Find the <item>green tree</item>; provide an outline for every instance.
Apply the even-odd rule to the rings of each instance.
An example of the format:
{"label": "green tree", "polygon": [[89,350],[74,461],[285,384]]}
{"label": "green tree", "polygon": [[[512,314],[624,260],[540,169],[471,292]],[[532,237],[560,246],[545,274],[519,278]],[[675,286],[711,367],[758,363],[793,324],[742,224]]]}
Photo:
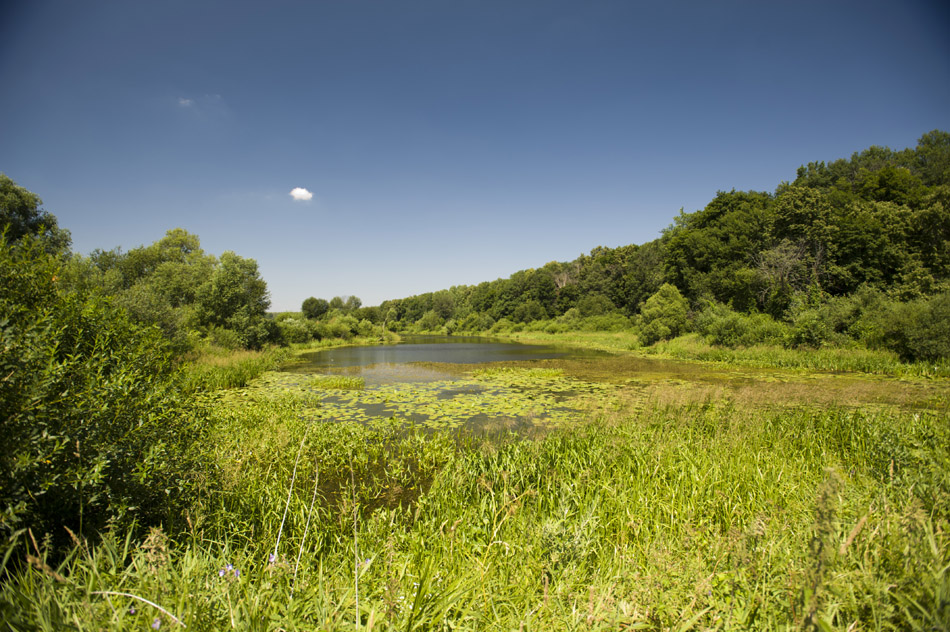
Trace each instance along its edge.
{"label": "green tree", "polygon": [[0,232],[5,232],[8,242],[14,244],[26,236],[39,238],[49,252],[66,253],[71,243],[71,237],[69,231],[59,228],[57,220],[55,216],[41,208],[42,202],[39,196],[19,186],[5,174],[0,173]]}
{"label": "green tree", "polygon": [[688,303],[677,288],[673,284],[665,283],[659,290],[646,301],[640,315],[640,333],[641,341],[645,344],[652,344],[658,341],[674,337],[685,331],[687,323],[688,309]]}
{"label": "green tree", "polygon": [[724,303],[729,303],[742,310],[749,310],[756,306],[758,290],[753,262],[755,253],[766,247],[769,229],[773,220],[772,197],[766,192],[720,192],[703,210],[678,217],[674,228],[668,232],[666,244],[667,277],[693,301],[703,298],[712,298]]}
{"label": "green tree", "polygon": [[950,185],[950,133],[939,130],[934,130],[924,135],[918,140],[918,144],[914,152],[916,169],[925,184],[930,186],[941,185]]}
{"label": "green tree", "polygon": [[777,241],[785,240],[802,248],[804,259],[810,270],[812,279],[819,280],[824,277],[836,230],[832,207],[820,191],[803,187],[793,186],[785,190],[777,199],[775,205],[775,218],[773,234]]}
{"label": "green tree", "polygon": [[266,284],[259,274],[257,263],[254,259],[241,257],[228,250],[222,256],[210,279],[198,289],[196,300],[196,316],[200,325],[206,328],[219,327],[237,332],[244,346],[251,348],[258,348],[276,337],[276,325],[265,316],[270,303]]}
{"label": "green tree", "polygon": [[301,308],[303,315],[307,318],[312,320],[319,319],[329,311],[330,305],[325,299],[310,297],[303,301]]}

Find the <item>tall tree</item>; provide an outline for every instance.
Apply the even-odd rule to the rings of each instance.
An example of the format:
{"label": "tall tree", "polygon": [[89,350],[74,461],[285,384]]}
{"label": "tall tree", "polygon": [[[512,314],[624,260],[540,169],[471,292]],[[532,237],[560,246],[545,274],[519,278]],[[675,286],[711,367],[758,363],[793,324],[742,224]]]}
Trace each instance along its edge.
{"label": "tall tree", "polygon": [[301,310],[305,317],[309,319],[317,319],[326,314],[329,309],[329,303],[324,299],[313,297],[309,297],[303,301]]}
{"label": "tall tree", "polygon": [[42,201],[37,195],[18,185],[5,174],[0,173],[0,232],[5,232],[7,240],[12,243],[28,236],[39,238],[43,241],[44,247],[48,252],[61,253],[65,254],[70,246],[71,238],[69,231],[59,228],[57,220],[55,216],[41,208]]}

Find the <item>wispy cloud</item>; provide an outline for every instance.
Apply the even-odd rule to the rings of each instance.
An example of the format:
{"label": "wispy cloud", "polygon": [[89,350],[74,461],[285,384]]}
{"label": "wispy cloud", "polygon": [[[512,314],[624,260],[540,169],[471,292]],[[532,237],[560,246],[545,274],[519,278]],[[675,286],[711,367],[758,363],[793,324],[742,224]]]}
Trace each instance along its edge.
{"label": "wispy cloud", "polygon": [[290,192],[290,196],[295,200],[302,201],[308,201],[312,199],[313,195],[310,191],[305,188],[297,187]]}
{"label": "wispy cloud", "polygon": [[194,120],[213,121],[227,120],[231,118],[231,111],[221,94],[205,94],[203,95],[182,95],[175,97],[172,102],[175,108],[184,115]]}

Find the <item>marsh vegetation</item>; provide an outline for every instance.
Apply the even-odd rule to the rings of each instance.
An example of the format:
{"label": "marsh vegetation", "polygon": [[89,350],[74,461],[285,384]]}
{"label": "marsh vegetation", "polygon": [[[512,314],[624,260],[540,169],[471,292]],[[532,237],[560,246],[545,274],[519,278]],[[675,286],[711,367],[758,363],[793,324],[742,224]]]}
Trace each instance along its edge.
{"label": "marsh vegetation", "polygon": [[[155,621],[174,628],[176,619],[195,629],[512,629],[822,628],[925,629],[947,623],[950,434],[947,423],[950,386],[943,380],[713,365],[624,354],[439,368],[452,379],[411,381],[369,387],[348,376],[269,371],[200,405],[209,424],[202,452],[207,479],[178,532],[154,527],[139,547],[130,532],[113,531],[97,546],[79,542],[61,556],[24,536],[32,565],[9,573],[2,592],[6,619],[15,627],[141,628]],[[493,427],[467,426],[476,412],[499,422]],[[384,414],[360,412],[385,400]]]}

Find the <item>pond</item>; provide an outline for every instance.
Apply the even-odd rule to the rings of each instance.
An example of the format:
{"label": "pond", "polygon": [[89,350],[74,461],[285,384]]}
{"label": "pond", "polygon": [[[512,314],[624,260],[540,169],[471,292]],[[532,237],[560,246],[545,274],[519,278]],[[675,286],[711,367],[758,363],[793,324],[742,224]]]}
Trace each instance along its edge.
{"label": "pond", "polygon": [[947,386],[924,380],[912,381],[857,374],[845,375],[662,359],[627,353],[610,353],[546,345],[528,345],[485,338],[428,336],[407,338],[399,345],[334,348],[302,354],[298,362],[284,367],[282,371],[269,373],[250,387],[234,393],[239,397],[295,396],[306,402],[304,417],[318,422],[351,421],[362,423],[392,418],[436,431],[456,429],[477,432],[543,433],[547,428],[574,424],[596,411],[623,401],[635,408],[647,403],[733,401],[744,407],[817,405],[865,408],[869,406],[926,409],[947,405]]}
{"label": "pond", "polygon": [[[433,429],[463,428],[468,431],[524,430],[568,422],[576,416],[578,399],[609,387],[568,377],[559,369],[539,368],[536,363],[543,360],[592,358],[611,355],[605,352],[544,345],[530,345],[478,337],[446,336],[405,336],[399,344],[362,347],[340,347],[301,354],[298,361],[285,367],[281,373],[269,377],[267,387],[285,390],[301,390],[319,397],[320,404],[310,412],[314,419],[367,422],[375,418],[398,418]],[[333,388],[320,375],[337,375],[362,379],[362,388]]]}
{"label": "pond", "polygon": [[362,376],[368,383],[427,381],[451,377],[451,373],[432,366],[434,364],[461,365],[501,362],[519,362],[552,359],[575,359],[610,355],[605,352],[547,345],[531,345],[482,337],[462,336],[404,336],[400,344],[357,347],[338,347],[301,354],[298,362],[288,366],[285,370],[300,373],[339,373]]}

